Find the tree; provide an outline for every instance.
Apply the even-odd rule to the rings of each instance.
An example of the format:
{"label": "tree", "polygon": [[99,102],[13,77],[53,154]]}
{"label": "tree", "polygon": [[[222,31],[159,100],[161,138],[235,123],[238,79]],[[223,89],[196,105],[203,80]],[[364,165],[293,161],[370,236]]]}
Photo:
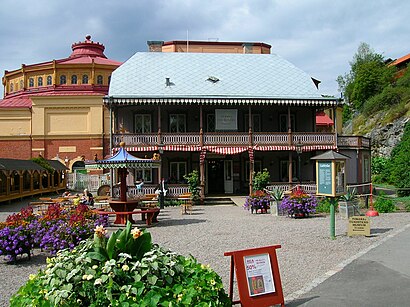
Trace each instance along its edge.
{"label": "tree", "polygon": [[339,90],[344,93],[344,97],[350,102],[355,109],[361,110],[366,100],[379,93],[394,80],[393,79],[395,68],[386,66],[382,55],[374,52],[367,43],[361,43],[351,62],[349,62],[351,68],[349,73],[342,76],[340,74],[336,80],[339,85]]}

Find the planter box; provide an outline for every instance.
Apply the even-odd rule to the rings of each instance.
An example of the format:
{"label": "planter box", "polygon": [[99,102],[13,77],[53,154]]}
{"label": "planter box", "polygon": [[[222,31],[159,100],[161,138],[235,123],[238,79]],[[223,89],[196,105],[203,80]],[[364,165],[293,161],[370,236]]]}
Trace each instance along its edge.
{"label": "planter box", "polygon": [[357,201],[339,201],[339,215],[344,219],[348,219],[352,216],[359,216],[360,214],[358,203]]}
{"label": "planter box", "polygon": [[270,201],[270,213],[275,216],[280,216],[285,215],[283,211],[280,207],[282,201]]}

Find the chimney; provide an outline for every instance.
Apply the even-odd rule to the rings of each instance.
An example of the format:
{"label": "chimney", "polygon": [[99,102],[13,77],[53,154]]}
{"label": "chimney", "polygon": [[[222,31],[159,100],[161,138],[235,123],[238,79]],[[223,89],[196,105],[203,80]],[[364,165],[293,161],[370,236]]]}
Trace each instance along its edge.
{"label": "chimney", "polygon": [[164,41],[147,41],[148,49],[149,52],[162,52],[162,47],[164,43]]}

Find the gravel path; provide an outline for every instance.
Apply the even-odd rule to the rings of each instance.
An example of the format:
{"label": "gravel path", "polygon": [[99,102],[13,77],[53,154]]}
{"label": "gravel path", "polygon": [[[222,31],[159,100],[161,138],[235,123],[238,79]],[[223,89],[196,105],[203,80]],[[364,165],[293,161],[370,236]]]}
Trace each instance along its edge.
{"label": "gravel path", "polygon": [[[329,235],[329,216],[319,216],[303,219],[293,219],[286,217],[277,217],[267,214],[251,214],[236,206],[195,206],[192,215],[181,215],[179,208],[167,208],[161,211],[158,224],[149,229],[152,235],[153,242],[184,255],[192,254],[199,262],[210,265],[222,278],[226,291],[229,285],[229,272],[230,264],[229,257],[223,257],[224,252],[257,247],[280,244],[282,248],[277,250],[280,271],[283,289],[285,297],[295,297],[292,294],[336,267],[340,263],[353,256],[392,233],[402,228],[408,224],[410,219],[410,213],[402,213],[382,214],[378,217],[371,217],[371,237],[346,237],[347,221],[336,217],[336,240],[330,240]],[[4,258],[0,260],[0,306],[8,306],[8,299],[28,278],[29,274],[36,273],[38,269],[45,266],[45,255],[36,250],[31,261],[21,261],[16,265],[5,264]],[[0,222],[18,205],[0,207]]]}

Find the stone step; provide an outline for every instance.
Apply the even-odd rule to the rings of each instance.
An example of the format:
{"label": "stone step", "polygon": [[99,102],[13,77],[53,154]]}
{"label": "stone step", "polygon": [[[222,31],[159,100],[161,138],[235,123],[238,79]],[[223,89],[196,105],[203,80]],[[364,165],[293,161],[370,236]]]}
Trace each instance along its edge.
{"label": "stone step", "polygon": [[204,205],[235,205],[235,203],[230,199],[232,198],[226,197],[206,197],[204,200]]}

